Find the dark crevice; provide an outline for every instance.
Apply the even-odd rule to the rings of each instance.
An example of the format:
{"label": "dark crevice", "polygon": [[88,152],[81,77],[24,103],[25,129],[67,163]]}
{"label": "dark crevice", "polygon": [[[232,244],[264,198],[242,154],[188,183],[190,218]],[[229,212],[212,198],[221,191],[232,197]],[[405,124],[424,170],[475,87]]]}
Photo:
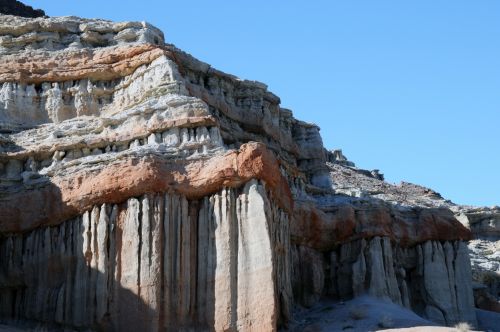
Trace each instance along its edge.
{"label": "dark crevice", "polygon": [[139,204],[138,213],[138,230],[137,228],[138,234],[138,250],[137,259],[138,263],[137,274],[137,285],[138,293],[137,295],[140,299],[141,291],[141,255],[143,242],[142,239],[142,222],[143,208],[143,204],[142,200],[138,200],[138,206]]}

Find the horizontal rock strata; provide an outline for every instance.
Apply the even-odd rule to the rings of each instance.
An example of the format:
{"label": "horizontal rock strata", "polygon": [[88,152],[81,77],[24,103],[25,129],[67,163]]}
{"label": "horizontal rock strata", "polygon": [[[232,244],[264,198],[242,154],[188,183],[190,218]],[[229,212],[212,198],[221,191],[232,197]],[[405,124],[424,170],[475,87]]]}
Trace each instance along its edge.
{"label": "horizontal rock strata", "polygon": [[[388,187],[379,171],[359,170],[338,151],[328,152],[323,146],[318,126],[295,119],[291,111],[280,107],[280,99],[259,82],[243,80],[217,70],[164,41],[163,33],[145,22],[113,22],[72,17],[31,19],[0,15],[0,297],[0,319],[31,322],[52,327],[113,331],[134,330],[158,330],[275,331],[289,322],[293,305],[311,306],[323,296],[344,298],[366,293],[387,298],[445,325],[463,320],[475,323],[470,272],[464,242],[471,238],[471,232],[456,219],[457,212],[436,193],[414,185]],[[420,197],[406,202],[402,197]]]}
{"label": "horizontal rock strata", "polygon": [[343,199],[339,201],[331,201],[324,205],[319,206],[301,202],[297,203],[294,210],[293,221],[291,228],[291,235],[295,242],[322,250],[334,247],[340,243],[348,242],[362,238],[371,238],[377,236],[389,237],[393,241],[404,247],[412,246],[430,240],[439,241],[467,240],[471,239],[471,232],[458,222],[451,211],[447,209],[435,208],[430,209],[417,207],[409,209],[399,209],[387,204],[383,204],[377,201],[369,201]]}
{"label": "horizontal rock strata", "polygon": [[[2,220],[0,230],[6,233],[26,231],[42,225],[58,224],[72,215],[82,213],[99,202],[118,203],[129,197],[149,192],[157,192],[172,189],[190,198],[198,198],[219,190],[223,187],[237,187],[252,179],[267,180],[274,193],[280,206],[290,212],[291,204],[288,186],[282,180],[276,160],[262,145],[256,144],[243,145],[239,152],[232,151],[223,155],[188,163],[177,162],[173,163],[154,157],[129,158],[94,170],[70,171],[64,177],[53,176],[50,184],[35,190],[24,191],[9,196],[0,202],[0,216]],[[26,206],[19,206],[14,203],[21,199],[26,202]]]}
{"label": "horizontal rock strata", "polygon": [[[358,205],[372,205],[373,201],[383,208],[388,202],[393,206],[398,206],[397,215],[409,215],[405,219],[415,219],[417,214],[427,215],[425,226],[425,230],[429,231],[427,236],[432,233],[439,234],[440,240],[460,238],[464,240],[471,239],[468,246],[472,265],[472,274],[476,306],[483,309],[496,311],[500,303],[500,266],[499,261],[500,235],[500,208],[496,206],[490,207],[475,207],[458,205],[444,198],[438,193],[428,188],[404,182],[398,185],[390,184],[377,177],[369,171],[357,168],[353,165],[338,162],[333,155],[329,160],[328,166],[331,170],[331,177],[336,192],[350,196],[349,201],[354,202]],[[343,204],[339,199],[321,200],[327,211],[333,210],[328,205]],[[399,236],[391,237],[391,241],[400,242],[404,239]],[[467,228],[454,226],[457,220]],[[425,232],[417,231],[404,234],[422,234]],[[392,211],[391,219],[395,220]],[[326,223],[322,222],[316,224],[323,225]],[[319,227],[312,228],[317,231]],[[310,241],[308,245],[316,242]]]}

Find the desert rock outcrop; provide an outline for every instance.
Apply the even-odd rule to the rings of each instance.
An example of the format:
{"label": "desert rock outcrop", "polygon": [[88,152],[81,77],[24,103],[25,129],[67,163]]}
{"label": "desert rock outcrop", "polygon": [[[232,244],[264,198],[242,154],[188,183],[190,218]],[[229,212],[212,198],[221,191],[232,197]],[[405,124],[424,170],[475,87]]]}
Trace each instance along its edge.
{"label": "desert rock outcrop", "polygon": [[[310,306],[325,296],[346,299],[366,293],[391,300],[437,322],[450,325],[460,321],[476,323],[469,257],[465,241],[471,240],[471,232],[457,220],[449,204],[435,204],[436,193],[409,185],[399,190],[378,190],[386,185],[380,172],[359,170],[339,152],[326,151],[317,126],[294,119],[291,111],[280,107],[280,99],[259,82],[243,80],[217,70],[165,42],[162,32],[143,21],[118,23],[69,17],[33,19],[0,15],[0,320],[10,322],[31,322],[58,328],[108,330],[159,330],[272,331],[288,324],[294,305]],[[403,200],[406,191],[418,192],[418,203]],[[365,184],[348,182],[360,178],[374,188],[372,193]],[[354,174],[341,184],[340,179],[347,171]]]}

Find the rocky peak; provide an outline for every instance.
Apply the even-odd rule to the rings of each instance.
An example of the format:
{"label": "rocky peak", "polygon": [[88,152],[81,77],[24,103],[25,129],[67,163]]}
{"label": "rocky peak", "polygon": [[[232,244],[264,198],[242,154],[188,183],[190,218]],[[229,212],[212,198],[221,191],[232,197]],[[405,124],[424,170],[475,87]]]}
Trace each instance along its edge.
{"label": "rocky peak", "polygon": [[13,0],[0,0],[0,14],[18,16],[32,18],[41,17],[45,16],[45,11],[38,9],[34,9],[30,6],[24,4],[19,1]]}
{"label": "rocky peak", "polygon": [[328,160],[329,162],[346,166],[355,167],[355,166],[354,162],[348,160],[343,153],[341,149],[337,149],[335,150],[329,151],[327,152],[328,156]]}

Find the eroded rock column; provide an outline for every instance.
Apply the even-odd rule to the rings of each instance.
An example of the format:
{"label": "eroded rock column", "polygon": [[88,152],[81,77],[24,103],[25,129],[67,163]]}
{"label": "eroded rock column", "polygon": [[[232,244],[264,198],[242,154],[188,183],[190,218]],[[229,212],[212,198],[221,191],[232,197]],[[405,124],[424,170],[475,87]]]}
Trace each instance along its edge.
{"label": "eroded rock column", "polygon": [[269,200],[264,184],[252,179],[241,189],[224,189],[214,195],[191,201],[176,193],[148,194],[138,198],[131,198],[122,204],[97,206],[80,216],[54,227],[41,228],[24,235],[12,235],[0,239],[0,317],[12,320],[19,319],[80,328],[97,328],[109,331],[139,330],[156,331],[160,330],[175,331],[195,328],[220,331],[275,331],[279,318],[287,319],[290,303],[288,251],[288,216]]}
{"label": "eroded rock column", "polygon": [[295,298],[303,305],[310,306],[314,304],[325,294],[342,299],[348,299],[365,294],[386,299],[404,306],[429,319],[441,324],[450,326],[465,321],[475,325],[476,321],[471,281],[471,270],[465,242],[461,241],[428,241],[410,248],[399,247],[386,237],[372,237],[374,238],[356,240],[341,245],[335,251],[325,254],[303,246],[295,247],[293,257]]}

